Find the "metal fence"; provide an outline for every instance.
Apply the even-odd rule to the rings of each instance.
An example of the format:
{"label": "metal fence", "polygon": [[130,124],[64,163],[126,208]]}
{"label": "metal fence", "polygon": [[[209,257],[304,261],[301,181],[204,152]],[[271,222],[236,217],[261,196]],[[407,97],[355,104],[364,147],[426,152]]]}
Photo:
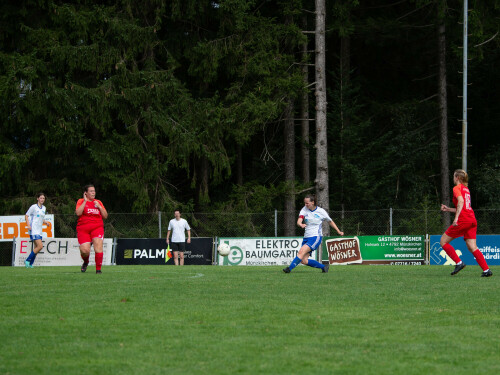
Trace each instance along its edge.
{"label": "metal fence", "polygon": [[[359,235],[416,235],[431,234],[438,235],[443,233],[445,229],[442,222],[442,213],[438,210],[420,210],[383,209],[379,210],[347,211],[330,211],[330,215],[337,225],[348,236]],[[291,233],[285,233],[285,216],[290,215],[296,219],[297,212],[275,211],[259,213],[183,213],[183,217],[188,221],[192,229],[192,237],[257,237],[302,236],[304,232],[294,225]],[[166,238],[168,223],[174,215],[163,212],[145,214],[123,213],[110,213],[105,223],[105,237],[110,238]],[[475,213],[478,221],[478,234],[500,234],[500,209],[476,209]],[[55,237],[66,238],[76,237],[76,229],[77,217],[73,214],[66,215],[55,214]],[[0,242],[0,265],[10,265],[12,254],[12,242]]]}
{"label": "metal fence", "polygon": [[[418,210],[383,209],[379,210],[347,211],[330,211],[330,215],[340,229],[347,235],[405,235],[440,234],[444,232],[445,228],[442,221],[442,213],[438,210]],[[256,213],[183,213],[182,217],[186,219],[191,226],[193,237],[255,237],[259,236],[266,237],[285,236],[285,215],[297,216],[297,212],[275,211]],[[105,236],[121,238],[162,238],[166,237],[169,220],[174,216],[163,212],[145,214],[121,213],[110,213],[105,223]],[[475,213],[478,221],[478,234],[500,234],[500,210],[476,209]],[[55,231],[57,237],[76,237],[76,225],[77,217],[73,215],[55,215]],[[294,225],[289,235],[303,236],[303,231]]]}

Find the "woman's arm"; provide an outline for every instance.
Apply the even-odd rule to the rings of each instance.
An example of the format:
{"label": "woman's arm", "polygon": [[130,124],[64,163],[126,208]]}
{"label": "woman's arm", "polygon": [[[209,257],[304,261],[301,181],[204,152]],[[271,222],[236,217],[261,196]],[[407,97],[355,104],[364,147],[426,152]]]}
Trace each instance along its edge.
{"label": "woman's arm", "polygon": [[307,225],[303,223],[303,217],[299,217],[297,221],[297,225],[302,228],[305,228]]}
{"label": "woman's arm", "polygon": [[344,232],[341,232],[338,228],[334,221],[332,219],[329,223],[329,224],[332,228],[336,230],[339,235],[342,236],[344,235]]}
{"label": "woman's arm", "polygon": [[456,212],[456,208],[451,208],[443,204],[441,204],[441,211],[446,212]]}
{"label": "woman's arm", "polygon": [[452,225],[457,226],[458,224],[458,219],[464,205],[464,200],[462,196],[458,196],[460,197],[457,197],[457,206],[456,211],[455,218],[452,224]]}
{"label": "woman's arm", "polygon": [[103,219],[107,219],[108,215],[107,210],[101,205],[99,201],[95,201],[94,203],[95,207],[99,209],[100,212]]}

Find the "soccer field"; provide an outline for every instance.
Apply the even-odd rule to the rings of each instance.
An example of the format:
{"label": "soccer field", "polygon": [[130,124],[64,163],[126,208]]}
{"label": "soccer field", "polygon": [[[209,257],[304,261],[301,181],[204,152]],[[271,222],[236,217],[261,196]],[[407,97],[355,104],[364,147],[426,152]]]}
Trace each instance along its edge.
{"label": "soccer field", "polygon": [[328,275],[302,265],[290,274],[284,274],[279,267],[151,266],[103,266],[103,275],[96,275],[94,266],[83,275],[77,267],[40,267],[32,269],[0,267],[0,374],[7,374],[371,374],[459,374],[500,373],[500,268],[493,266],[494,277],[481,279],[479,266],[469,266],[456,276],[450,277],[452,266],[361,266],[331,267]]}

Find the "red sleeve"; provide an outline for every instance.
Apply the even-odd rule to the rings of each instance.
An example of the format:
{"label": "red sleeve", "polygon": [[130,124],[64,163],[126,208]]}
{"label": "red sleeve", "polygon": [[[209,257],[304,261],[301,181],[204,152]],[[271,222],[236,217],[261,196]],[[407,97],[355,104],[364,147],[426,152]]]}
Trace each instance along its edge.
{"label": "red sleeve", "polygon": [[76,209],[78,209],[78,207],[82,204],[84,200],[83,199],[79,199],[76,204]]}
{"label": "red sleeve", "polygon": [[105,207],[102,202],[103,201],[97,200],[101,206],[105,209]]}
{"label": "red sleeve", "polygon": [[300,218],[304,219],[305,216],[303,215],[299,215],[299,219]]}
{"label": "red sleeve", "polygon": [[453,188],[453,195],[455,198],[462,197],[461,186],[462,185],[458,185]]}

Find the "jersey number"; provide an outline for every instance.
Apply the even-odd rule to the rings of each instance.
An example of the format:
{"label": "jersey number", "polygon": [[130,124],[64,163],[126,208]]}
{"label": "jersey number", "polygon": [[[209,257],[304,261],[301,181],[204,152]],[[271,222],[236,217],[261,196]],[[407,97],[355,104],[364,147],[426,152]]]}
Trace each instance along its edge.
{"label": "jersey number", "polygon": [[470,194],[467,194],[466,192],[465,197],[465,208],[468,210],[472,209],[471,208],[471,199]]}

